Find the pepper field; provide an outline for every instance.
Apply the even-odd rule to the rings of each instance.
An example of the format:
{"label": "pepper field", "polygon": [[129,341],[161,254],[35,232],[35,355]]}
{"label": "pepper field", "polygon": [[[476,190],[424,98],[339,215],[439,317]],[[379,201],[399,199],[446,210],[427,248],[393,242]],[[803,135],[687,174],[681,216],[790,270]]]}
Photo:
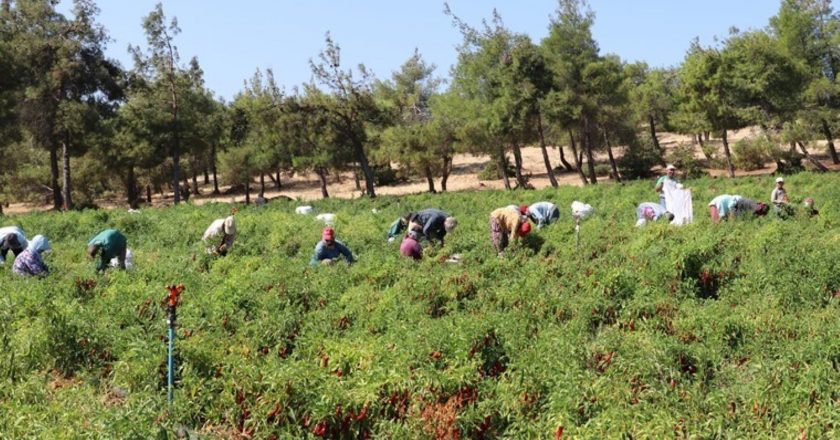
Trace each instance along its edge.
{"label": "pepper field", "polygon": [[[711,225],[705,205],[714,195],[726,193],[767,200],[774,184],[770,177],[689,180],[694,196],[695,224],[680,228],[658,223],[635,229],[635,205],[656,199],[652,182],[521,192],[471,192],[355,200],[325,200],[314,204],[316,211],[337,213],[336,234],[358,256],[358,264],[311,268],[307,264],[322,227],[312,216],[294,215],[295,202],[243,208],[237,215],[239,238],[226,259],[206,258],[199,238],[211,220],[227,215],[228,205],[181,206],[130,214],[123,210],[45,213],[2,219],[4,224],[19,224],[29,235],[46,234],[54,248],[45,260],[53,272],[46,279],[21,279],[10,273],[10,262],[0,270],[0,428],[1,438],[406,438],[839,438],[840,426],[840,174],[801,174],[788,177],[786,185],[794,203],[812,195],[822,215],[781,221],[772,216]],[[398,256],[398,243],[386,243],[387,225],[405,211],[437,206],[457,216],[460,224],[443,247],[425,247],[426,259],[417,263]],[[489,240],[488,213],[497,206],[551,200],[562,209],[561,222],[536,232],[497,259]],[[87,240],[105,227],[118,227],[128,238],[137,268],[98,276],[84,254]],[[177,384],[173,406],[167,405],[165,284],[184,283],[177,333]],[[580,248],[575,248],[574,227],[568,206],[575,199],[594,205],[595,215],[583,223]],[[443,262],[452,253],[462,254],[460,265]]]}

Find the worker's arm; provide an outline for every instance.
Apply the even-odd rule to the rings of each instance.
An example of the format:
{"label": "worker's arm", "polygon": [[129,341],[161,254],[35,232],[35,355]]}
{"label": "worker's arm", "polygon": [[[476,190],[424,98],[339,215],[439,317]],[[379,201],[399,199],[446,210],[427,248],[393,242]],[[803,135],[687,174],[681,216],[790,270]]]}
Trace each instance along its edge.
{"label": "worker's arm", "polygon": [[339,252],[345,259],[348,263],[352,263],[355,261],[351,251],[345,246],[344,245],[340,243],[336,243],[336,246]]}
{"label": "worker's arm", "polygon": [[316,246],[312,256],[310,260],[310,266],[317,266],[320,262],[323,251],[323,247],[321,243],[319,242]]}

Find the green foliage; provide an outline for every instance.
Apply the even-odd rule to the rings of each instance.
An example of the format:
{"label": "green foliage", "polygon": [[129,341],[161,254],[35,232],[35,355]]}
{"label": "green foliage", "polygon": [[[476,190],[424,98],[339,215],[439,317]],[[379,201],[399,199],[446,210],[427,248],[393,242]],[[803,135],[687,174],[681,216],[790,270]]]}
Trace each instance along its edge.
{"label": "green foliage", "polygon": [[752,170],[763,169],[767,162],[771,161],[773,157],[773,152],[777,147],[771,140],[766,137],[762,136],[757,138],[742,139],[733,144],[734,164],[737,168],[745,170]]}
{"label": "green foliage", "polygon": [[654,174],[651,168],[661,162],[661,158],[660,153],[653,144],[653,141],[648,137],[643,137],[633,142],[626,148],[623,156],[618,160],[618,164],[621,175],[628,179],[637,179],[650,177]]}
{"label": "green foliage", "polygon": [[[840,420],[834,408],[840,346],[837,342],[840,280],[835,263],[840,257],[838,175],[798,174],[786,179],[791,198],[797,205],[806,195],[816,198],[820,217],[763,218],[712,225],[704,208],[709,199],[724,192],[764,199],[773,181],[765,176],[723,182],[705,177],[691,182],[697,224],[677,229],[660,223],[634,229],[636,202],[653,198],[652,181],[585,188],[566,187],[523,193],[518,203],[552,200],[562,209],[559,222],[512,246],[504,259],[495,256],[487,229],[487,212],[511,202],[510,194],[497,191],[314,202],[316,211],[337,213],[337,235],[358,255],[358,264],[310,268],[307,263],[321,228],[311,217],[294,214],[294,204],[280,201],[260,208],[246,206],[237,215],[239,238],[227,258],[206,258],[199,239],[206,224],[228,212],[227,204],[147,209],[136,215],[117,210],[35,214],[12,218],[29,233],[49,236],[55,250],[45,258],[52,271],[46,279],[20,279],[2,267],[0,307],[0,436],[6,438],[173,438],[178,431],[201,437],[303,438],[316,436],[346,438],[402,436],[421,439],[457,429],[464,437],[546,438],[562,432],[576,438],[668,438],[677,429],[698,437],[836,437]],[[426,206],[438,206],[459,217],[459,226],[442,246],[427,247],[424,261],[407,262],[382,235],[394,217]],[[137,265],[133,271],[97,275],[83,255],[88,238],[107,226],[125,231]],[[173,407],[166,405],[164,285],[183,282],[186,287],[178,317],[178,380]],[[576,198],[593,204],[596,214],[582,224],[580,248],[575,248],[574,225],[567,208]],[[441,262],[453,252],[463,256],[460,265]]]}
{"label": "green foliage", "polygon": [[694,179],[702,177],[708,174],[704,169],[700,160],[695,157],[695,147],[687,143],[681,143],[672,149],[669,157],[668,162],[675,165],[679,170],[684,179]]}

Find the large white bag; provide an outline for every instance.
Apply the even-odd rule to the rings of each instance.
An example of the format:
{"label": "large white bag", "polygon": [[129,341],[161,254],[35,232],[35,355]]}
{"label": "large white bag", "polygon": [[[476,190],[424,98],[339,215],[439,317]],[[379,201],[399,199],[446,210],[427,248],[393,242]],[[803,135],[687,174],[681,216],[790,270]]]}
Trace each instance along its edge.
{"label": "large white bag", "polygon": [[[132,269],[134,267],[133,260],[133,255],[130,249],[127,249],[126,252],[125,265],[125,269],[128,270]],[[110,266],[115,268],[119,267],[119,260],[115,256],[110,262]]]}
{"label": "large white bag", "polygon": [[335,218],[335,214],[331,213],[323,213],[316,216],[316,219],[323,222],[327,225],[331,225],[330,226],[334,225]]}
{"label": "large white bag", "polygon": [[577,218],[584,219],[591,215],[594,211],[594,209],[591,205],[583,203],[579,201],[573,201],[571,205],[572,213],[573,217]]}
{"label": "large white bag", "polygon": [[674,215],[671,225],[683,225],[693,223],[693,211],[691,190],[682,188],[682,185],[670,184],[663,185],[663,192],[665,196],[666,210]]}
{"label": "large white bag", "polygon": [[312,214],[314,210],[311,206],[307,205],[303,206],[300,206],[296,208],[295,212],[298,214],[307,215]]}

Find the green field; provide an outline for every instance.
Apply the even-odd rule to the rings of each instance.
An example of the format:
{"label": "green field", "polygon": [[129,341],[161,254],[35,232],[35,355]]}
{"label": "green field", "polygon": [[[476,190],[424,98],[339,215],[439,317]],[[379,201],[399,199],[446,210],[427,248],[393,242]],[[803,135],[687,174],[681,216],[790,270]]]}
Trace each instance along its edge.
{"label": "green field", "polygon": [[[291,201],[244,208],[237,214],[240,237],[228,258],[212,260],[203,255],[200,234],[213,219],[227,215],[228,205],[181,206],[130,214],[121,210],[34,214],[2,220],[49,237],[55,250],[46,258],[52,272],[47,279],[19,279],[5,266],[0,273],[0,438],[162,438],[185,434],[207,438],[365,438],[701,438],[840,438],[840,174],[789,176],[786,187],[795,202],[812,195],[822,213],[816,218],[735,220],[712,226],[705,205],[715,194],[730,193],[766,200],[773,186],[771,177],[692,180],[696,223],[679,229],[662,224],[634,228],[636,203],[656,199],[651,182],[523,192],[472,192],[316,202],[316,211],[337,213],[337,235],[358,255],[357,265],[310,268],[307,263],[322,228],[311,216],[296,215]],[[428,257],[418,264],[404,259],[384,240],[388,224],[405,211],[438,206],[461,220],[443,248],[425,249]],[[551,199],[563,210],[561,222],[535,233],[498,259],[489,241],[488,213],[497,206]],[[106,227],[116,227],[127,235],[137,268],[98,276],[84,254],[87,240]],[[185,284],[178,331],[179,382],[173,407],[166,403],[165,284]],[[580,249],[576,249],[569,205],[575,199],[592,204],[597,213],[583,224]],[[463,255],[461,265],[441,262],[451,252]]]}

